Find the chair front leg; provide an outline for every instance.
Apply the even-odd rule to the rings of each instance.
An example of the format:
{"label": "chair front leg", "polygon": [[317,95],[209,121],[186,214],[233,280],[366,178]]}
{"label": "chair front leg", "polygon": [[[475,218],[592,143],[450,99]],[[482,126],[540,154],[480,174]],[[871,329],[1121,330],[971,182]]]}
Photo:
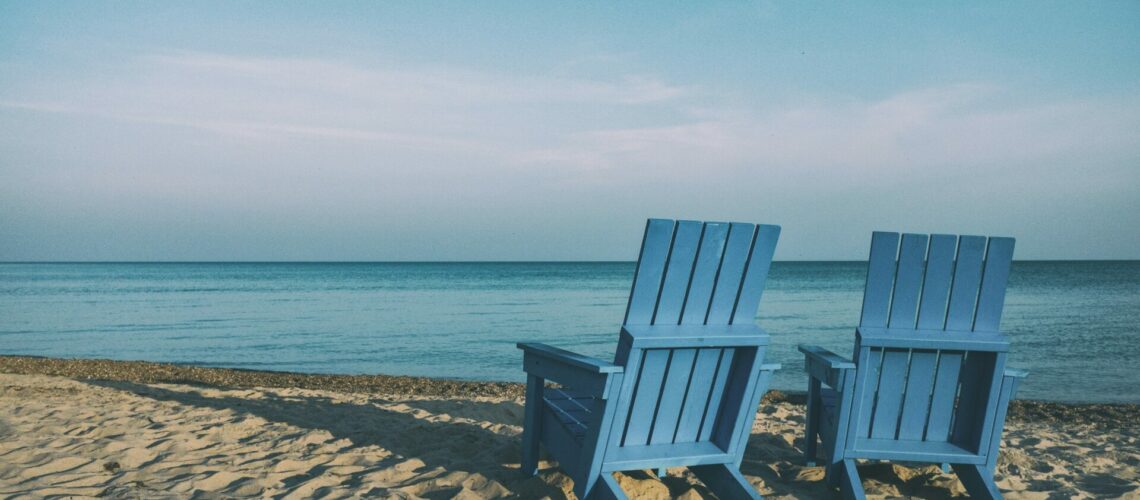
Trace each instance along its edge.
{"label": "chair front leg", "polygon": [[[838,397],[834,427],[822,431],[821,439],[824,443],[825,453],[828,457],[826,466],[825,477],[829,485],[834,486],[845,484],[843,479],[849,475],[849,470],[854,470],[854,461],[845,460],[845,451],[847,447],[847,425],[851,416],[854,395],[855,369],[844,369],[837,377],[841,390]],[[858,484],[857,473],[854,484]],[[819,408],[822,414],[822,403]],[[857,491],[862,494],[861,488]]]}
{"label": "chair front leg", "polygon": [[813,377],[809,376],[809,385],[807,397],[807,407],[805,441],[804,450],[806,465],[811,466],[816,466],[818,433],[819,434],[822,405],[820,398],[821,384],[819,380]]}

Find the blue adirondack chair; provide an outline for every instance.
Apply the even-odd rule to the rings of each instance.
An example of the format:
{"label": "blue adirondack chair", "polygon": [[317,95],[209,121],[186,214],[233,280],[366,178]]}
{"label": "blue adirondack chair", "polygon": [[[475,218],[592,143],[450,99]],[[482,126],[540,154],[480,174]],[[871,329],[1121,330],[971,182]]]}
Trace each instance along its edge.
{"label": "blue adirondack chair", "polygon": [[[771,373],[780,366],[762,364],[769,336],[753,322],[779,234],[779,226],[650,219],[647,225],[614,363],[610,363],[541,344],[521,343],[527,380],[522,466],[523,473],[536,473],[540,442],[573,480],[578,498],[626,498],[612,475],[617,471],[656,469],[685,466],[722,498],[760,498],[738,470],[761,396],[765,393]],[[544,381],[556,382],[560,387],[546,387]]]}
{"label": "blue adirondack chair", "polygon": [[903,234],[882,232],[873,235],[860,324],[856,331],[854,362],[816,346],[801,345],[809,378],[808,411],[805,452],[810,464],[816,459],[816,437],[822,442],[827,462],[826,476],[831,485],[838,483],[845,498],[865,498],[854,460],[873,459],[951,464],[973,498],[1002,498],[992,479],[1007,407],[1026,372],[1005,369],[1009,341],[998,329],[1014,247],[1013,238]]}

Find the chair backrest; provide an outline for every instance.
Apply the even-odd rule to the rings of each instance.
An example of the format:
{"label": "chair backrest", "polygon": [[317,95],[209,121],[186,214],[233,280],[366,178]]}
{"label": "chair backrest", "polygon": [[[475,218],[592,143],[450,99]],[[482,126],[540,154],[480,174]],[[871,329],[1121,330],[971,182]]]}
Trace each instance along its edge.
{"label": "chair backrest", "polygon": [[[780,226],[742,223],[708,222],[660,219],[649,219],[646,225],[623,325],[683,324],[688,325],[741,323],[754,321],[780,231]],[[615,364],[624,365],[629,353],[629,346],[621,341],[615,355]]]}
{"label": "chair backrest", "polygon": [[624,322],[625,325],[678,324],[729,324],[754,320],[780,230],[778,226],[736,223],[682,221],[650,219],[647,224]]}
{"label": "chair backrest", "polygon": [[992,418],[985,418],[994,409],[1009,341],[998,332],[1015,240],[996,237],[904,234],[877,232],[873,236],[855,357],[858,367],[855,384],[856,398],[850,433],[856,440],[901,441],[952,444],[973,453],[983,453]]}
{"label": "chair backrest", "polygon": [[998,332],[1014,245],[1013,238],[970,236],[903,234],[901,240],[898,233],[874,232],[872,242],[860,326],[960,331]]}
{"label": "chair backrest", "polygon": [[[650,219],[647,224],[624,323],[629,325],[724,325],[753,323],[781,228],[771,225]],[[632,349],[623,335],[614,361],[627,367],[622,394],[629,399],[618,411],[611,445],[620,447],[668,443],[695,443],[713,440],[725,449],[733,431],[729,416],[747,404],[744,386],[763,360],[763,348],[700,348]]]}

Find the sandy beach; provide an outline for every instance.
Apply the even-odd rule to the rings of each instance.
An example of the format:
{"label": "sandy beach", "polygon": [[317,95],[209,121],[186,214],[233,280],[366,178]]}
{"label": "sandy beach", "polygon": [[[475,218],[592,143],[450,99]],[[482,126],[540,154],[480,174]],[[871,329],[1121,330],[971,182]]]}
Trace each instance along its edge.
{"label": "sandy beach", "polygon": [[[523,399],[517,384],[464,382],[405,377],[300,375],[112,361],[80,361],[0,356],[0,497],[33,498],[52,496],[135,498],[257,497],[306,498],[376,497],[381,498],[573,498],[570,481],[550,462],[542,462],[537,478],[518,474]],[[996,481],[1008,498],[1140,498],[1140,414],[1136,405],[1072,405],[1018,401],[1011,409]],[[801,436],[804,408],[795,397],[773,392],[763,402],[741,469],[761,494],[771,498],[831,498],[820,467],[803,467]],[[937,498],[966,496],[960,481],[936,467],[866,463],[859,468],[869,496]],[[620,474],[617,478],[631,498],[712,498],[705,488],[685,469],[675,469],[662,481],[646,473]]]}

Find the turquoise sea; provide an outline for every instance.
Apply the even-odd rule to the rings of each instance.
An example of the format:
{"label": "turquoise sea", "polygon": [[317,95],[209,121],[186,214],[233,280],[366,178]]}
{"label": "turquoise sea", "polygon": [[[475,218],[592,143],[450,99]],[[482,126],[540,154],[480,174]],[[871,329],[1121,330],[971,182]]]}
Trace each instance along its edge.
{"label": "turquoise sea", "polygon": [[[516,341],[539,341],[607,359],[612,357],[633,273],[633,263],[556,263],[0,263],[0,354],[155,361],[242,368],[325,373],[415,375],[483,380],[523,381]],[[1140,261],[1015,262],[1002,325],[1014,342],[1010,365],[1031,371],[1018,394],[1020,398],[1088,402],[1140,402]],[[859,311],[866,264],[859,262],[776,262],[756,320],[773,335],[768,359],[785,365],[772,384],[778,389],[804,390],[806,384],[796,343],[817,343],[849,355]]]}

